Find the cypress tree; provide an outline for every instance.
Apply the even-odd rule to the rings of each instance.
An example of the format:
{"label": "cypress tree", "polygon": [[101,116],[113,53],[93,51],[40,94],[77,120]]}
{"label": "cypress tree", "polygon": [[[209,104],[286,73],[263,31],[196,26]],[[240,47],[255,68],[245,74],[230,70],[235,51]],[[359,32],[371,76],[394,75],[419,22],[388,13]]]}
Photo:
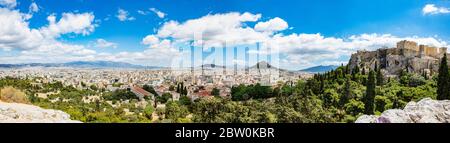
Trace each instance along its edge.
{"label": "cypress tree", "polygon": [[349,70],[349,65],[348,63],[345,67],[345,74],[349,74],[350,73]]}
{"label": "cypress tree", "polygon": [[378,71],[378,66],[377,62],[375,62],[374,69],[374,71]]}
{"label": "cypress tree", "polygon": [[344,87],[344,92],[339,101],[340,102],[340,106],[343,107],[344,107],[345,104],[348,103],[348,102],[351,97],[351,89],[350,85],[351,87],[350,83],[351,79],[348,77],[346,77],[346,81]]}
{"label": "cypress tree", "polygon": [[359,66],[356,66],[355,71],[356,74],[360,72]]}
{"label": "cypress tree", "polygon": [[449,74],[447,62],[447,57],[445,53],[441,61],[439,69],[437,85],[438,86],[437,93],[437,99],[440,100],[450,99],[449,84],[449,80],[450,76]]}
{"label": "cypress tree", "polygon": [[396,95],[393,100],[393,104],[392,107],[393,109],[397,109],[401,108],[400,104],[398,99],[402,97],[403,95],[403,91],[398,91],[396,94]]}
{"label": "cypress tree", "polygon": [[381,71],[381,69],[378,69],[376,76],[376,82],[378,86],[382,86],[384,83],[384,77]]}
{"label": "cypress tree", "polygon": [[375,89],[375,75],[374,71],[370,70],[367,83],[366,86],[366,94],[364,98],[365,110],[365,114],[371,115],[374,114],[374,107]]}
{"label": "cypress tree", "polygon": [[356,65],[352,72],[353,75],[358,74],[360,71],[358,65]]}
{"label": "cypress tree", "polygon": [[188,92],[187,87],[184,87],[183,90],[183,95],[187,95]]}

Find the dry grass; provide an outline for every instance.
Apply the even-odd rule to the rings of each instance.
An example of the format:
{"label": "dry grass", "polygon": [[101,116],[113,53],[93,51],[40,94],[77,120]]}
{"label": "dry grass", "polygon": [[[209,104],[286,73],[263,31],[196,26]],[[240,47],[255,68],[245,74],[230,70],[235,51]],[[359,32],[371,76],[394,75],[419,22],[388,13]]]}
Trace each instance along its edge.
{"label": "dry grass", "polygon": [[12,87],[5,87],[1,89],[0,90],[0,100],[4,102],[7,102],[12,103],[10,102],[17,103],[29,103],[28,99],[25,93],[19,90]]}

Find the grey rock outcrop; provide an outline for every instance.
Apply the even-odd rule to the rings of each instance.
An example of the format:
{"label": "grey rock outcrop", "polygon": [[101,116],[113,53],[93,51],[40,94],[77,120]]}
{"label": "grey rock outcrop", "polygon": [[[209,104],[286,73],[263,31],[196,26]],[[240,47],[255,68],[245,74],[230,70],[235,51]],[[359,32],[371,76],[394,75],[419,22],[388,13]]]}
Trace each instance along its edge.
{"label": "grey rock outcrop", "polygon": [[399,74],[402,70],[406,70],[412,73],[424,74],[424,73],[430,76],[437,73],[439,66],[440,60],[446,51],[447,53],[447,48],[443,47],[441,48],[422,45],[418,45],[417,43],[410,41],[401,41],[397,43],[397,47],[389,48],[386,47],[378,49],[375,51],[359,51],[356,53],[352,54],[351,58],[349,62],[351,71],[357,66],[361,69],[364,68],[367,73],[369,69],[373,69],[377,66],[382,69],[383,74],[390,76],[395,76]]}
{"label": "grey rock outcrop", "polygon": [[417,102],[409,102],[403,110],[397,109],[392,109],[384,111],[380,116],[370,115],[363,115],[358,118],[355,123],[450,123],[450,100],[443,100],[441,101],[433,100],[430,98],[425,98]]}
{"label": "grey rock outcrop", "polygon": [[47,109],[43,109],[39,107],[31,105],[15,103],[10,103],[0,102],[0,123],[82,123],[79,121],[71,120],[69,115],[67,113],[57,110]]}

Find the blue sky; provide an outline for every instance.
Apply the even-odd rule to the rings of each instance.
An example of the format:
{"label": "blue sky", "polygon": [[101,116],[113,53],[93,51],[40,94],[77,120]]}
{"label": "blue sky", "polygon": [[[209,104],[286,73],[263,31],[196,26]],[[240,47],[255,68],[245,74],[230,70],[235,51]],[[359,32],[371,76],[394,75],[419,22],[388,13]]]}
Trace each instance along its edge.
{"label": "blue sky", "polygon": [[[250,27],[252,31],[244,36],[254,34],[254,37],[245,37],[251,40],[275,44],[282,56],[280,66],[291,69],[300,69],[312,66],[328,64],[338,64],[347,61],[351,53],[363,49],[375,49],[384,46],[391,46],[398,40],[404,39],[415,40],[420,43],[438,46],[446,46],[450,38],[450,0],[343,0],[339,1],[319,0],[248,0],[244,1],[232,0],[137,0],[132,2],[124,0],[18,0],[13,3],[9,0],[0,0],[3,9],[0,18],[9,18],[5,16],[11,12],[22,16],[18,22],[29,24],[24,28],[30,31],[39,30],[43,38],[29,38],[31,39],[46,40],[42,44],[28,45],[23,45],[24,41],[9,41],[0,37],[0,63],[52,62],[61,62],[77,60],[115,60],[144,65],[163,66],[171,66],[169,60],[175,56],[183,53],[173,54],[179,47],[188,48],[187,43],[196,41],[175,33],[192,34],[184,29],[169,29],[168,23],[177,22],[175,27],[209,30],[218,30],[212,24],[223,23],[244,16],[246,12],[251,15],[253,19],[237,20],[238,25],[230,25],[229,31],[220,30],[213,38],[222,39],[221,36],[229,36],[233,40],[241,36],[239,31]],[[46,27],[51,27],[48,18],[53,15],[57,24],[65,17],[63,13],[71,13],[73,17],[66,15],[67,20],[75,24],[70,26],[59,25],[57,30],[48,30],[54,33],[45,32]],[[280,25],[280,19],[273,26],[283,26],[276,30],[260,29],[256,29],[256,24],[267,22],[276,18],[281,19],[287,26]],[[20,36],[29,35],[18,30],[2,29],[11,36]],[[237,40],[239,44],[229,46],[242,48],[254,44]],[[145,37],[153,35],[157,38],[157,42],[145,43]],[[216,16],[221,21],[205,26],[202,22],[214,21]],[[191,20],[202,21],[196,25],[184,23]],[[66,52],[51,53],[59,48],[65,48]],[[118,17],[120,11],[127,13],[122,20]],[[168,35],[163,35],[162,30],[174,30]],[[76,20],[87,20],[87,25],[76,25],[82,23]],[[37,4],[37,9],[31,10],[32,3]],[[232,12],[238,15],[228,17]],[[14,25],[9,22],[4,25]],[[30,18],[24,18],[27,14]],[[17,44],[8,44],[13,42]]]}

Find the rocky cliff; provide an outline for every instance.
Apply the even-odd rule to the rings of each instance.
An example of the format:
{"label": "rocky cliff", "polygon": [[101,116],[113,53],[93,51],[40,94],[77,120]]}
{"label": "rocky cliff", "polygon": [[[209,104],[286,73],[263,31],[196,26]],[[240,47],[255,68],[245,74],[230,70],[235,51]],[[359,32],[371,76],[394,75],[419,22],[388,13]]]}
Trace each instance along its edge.
{"label": "rocky cliff", "polygon": [[370,115],[364,115],[359,117],[356,121],[356,123],[450,123],[450,101],[448,100],[437,101],[430,98],[426,98],[416,102],[409,102],[403,110],[397,109],[392,109],[384,111],[380,116]]}
{"label": "rocky cliff", "polygon": [[350,69],[354,69],[357,65],[360,69],[364,68],[367,73],[370,69],[374,69],[376,65],[381,68],[384,75],[390,75],[394,76],[399,74],[403,70],[413,73],[432,75],[438,72],[440,60],[447,51],[445,47],[440,48],[422,45],[417,45],[417,43],[410,41],[400,41],[397,45],[397,47],[389,48],[381,48],[375,51],[359,51],[351,56],[349,63],[350,65]]}
{"label": "rocky cliff", "polygon": [[15,103],[10,103],[0,102],[0,123],[82,123],[79,121],[75,121],[70,119],[70,115],[59,110],[43,109],[39,107],[31,105]]}

